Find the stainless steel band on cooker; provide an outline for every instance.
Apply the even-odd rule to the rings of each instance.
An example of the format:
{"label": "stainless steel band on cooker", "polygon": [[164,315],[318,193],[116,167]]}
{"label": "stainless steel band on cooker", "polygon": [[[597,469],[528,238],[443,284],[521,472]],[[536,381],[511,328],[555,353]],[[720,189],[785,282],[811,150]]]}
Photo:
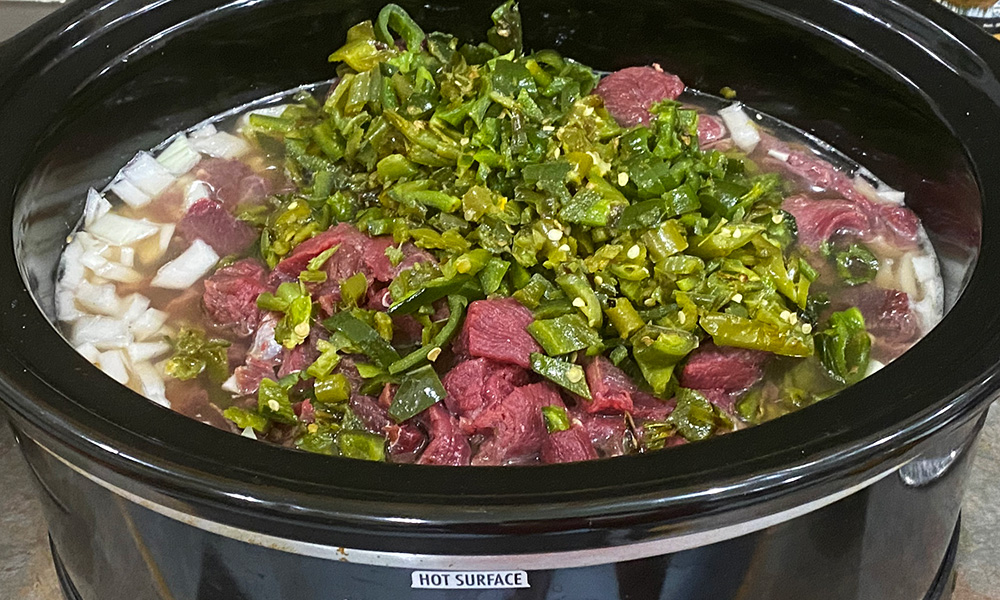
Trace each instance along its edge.
{"label": "stainless steel band on cooker", "polygon": [[305,542],[258,533],[193,516],[147,499],[119,487],[83,470],[49,449],[41,446],[56,459],[83,477],[131,502],[169,518],[218,535],[243,542],[304,556],[375,566],[416,569],[465,570],[541,570],[592,566],[640,559],[683,551],[725,541],[777,525],[825,507],[867,488],[898,470],[901,465],[895,465],[855,485],[796,507],[740,523],[705,531],[620,546],[595,548],[574,551],[505,555],[448,555],[383,552]]}

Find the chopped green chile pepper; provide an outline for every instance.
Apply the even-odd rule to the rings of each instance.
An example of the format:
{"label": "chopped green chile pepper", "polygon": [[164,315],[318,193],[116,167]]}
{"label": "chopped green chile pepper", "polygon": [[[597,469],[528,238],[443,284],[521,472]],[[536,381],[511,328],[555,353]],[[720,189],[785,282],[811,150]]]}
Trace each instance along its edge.
{"label": "chopped green chile pepper", "polygon": [[690,246],[687,251],[700,258],[709,259],[727,256],[737,249],[745,245],[756,235],[763,231],[764,227],[760,225],[742,223],[738,224],[722,224],[714,231],[706,235],[694,236],[690,239]]}
{"label": "chopped green chile pepper", "polygon": [[482,291],[477,280],[472,276],[460,274],[447,281],[428,285],[402,300],[393,304],[387,311],[390,316],[410,314],[417,311],[420,307],[429,305],[438,300],[450,295],[460,295],[470,300],[482,298]]}
{"label": "chopped green chile pepper", "polygon": [[269,424],[268,418],[260,414],[243,409],[239,407],[234,406],[228,408],[223,411],[223,416],[234,423],[239,429],[244,430],[249,427],[258,432],[264,433],[268,430]]}
{"label": "chopped green chile pepper", "polygon": [[850,385],[859,381],[866,375],[870,359],[871,340],[866,330],[863,314],[857,309],[853,307],[847,310],[833,313],[830,317],[828,327],[816,336],[816,342],[822,363],[830,375],[838,382]]}
{"label": "chopped green chile pepper", "polygon": [[328,429],[324,429],[311,433],[307,433],[296,439],[295,444],[298,449],[308,452],[332,456],[339,454],[339,449],[337,446],[337,437],[335,432]]}
{"label": "chopped green chile pepper", "polygon": [[450,314],[448,320],[438,333],[426,345],[389,365],[388,370],[389,374],[397,374],[407,370],[428,359],[436,360],[436,355],[432,358],[428,355],[432,352],[440,352],[452,339],[457,334],[463,318],[468,301],[464,296],[453,295],[448,297],[448,301]]}
{"label": "chopped green chile pepper", "polygon": [[694,390],[679,388],[675,397],[677,402],[676,408],[667,418],[668,422],[673,425],[682,436],[689,441],[701,441],[711,436],[717,428],[724,426],[725,422],[720,419],[716,410],[703,394]]}
{"label": "chopped green chile pepper", "polygon": [[590,390],[585,378],[585,373],[581,366],[567,361],[554,358],[538,353],[531,353],[530,357],[531,367],[535,372],[563,388],[588,400],[592,398]]}
{"label": "chopped green chile pepper", "polygon": [[426,37],[422,29],[409,15],[404,9],[395,4],[387,4],[380,11],[375,24],[375,37],[381,42],[391,47],[395,47],[395,37],[390,30],[390,26],[405,42],[408,50],[413,51],[419,49]]}
{"label": "chopped green chile pepper", "polygon": [[600,328],[602,321],[602,307],[586,276],[569,272],[556,278],[556,282],[559,286],[571,300],[572,304],[577,307],[586,319],[589,327]]}
{"label": "chopped green chile pepper", "polygon": [[394,181],[403,178],[415,176],[421,172],[418,167],[404,156],[400,154],[390,154],[377,163],[377,172],[383,181]]}
{"label": "chopped green chile pepper", "polygon": [[164,366],[167,375],[180,380],[189,380],[193,379],[203,372],[207,374],[210,380],[216,383],[221,383],[229,377],[227,350],[230,345],[229,341],[218,339],[207,339],[203,331],[185,327],[171,341],[174,348],[174,353]]}
{"label": "chopped green chile pepper", "polygon": [[258,413],[269,420],[286,424],[295,424],[297,420],[290,401],[287,389],[283,388],[278,382],[266,378],[261,381],[258,391]]}
{"label": "chopped green chile pepper", "polygon": [[360,430],[345,430],[340,431],[337,435],[337,444],[340,455],[349,458],[379,462],[384,462],[386,457],[386,440],[381,436]]}
{"label": "chopped green chile pepper", "polygon": [[337,347],[326,340],[321,339],[317,343],[317,348],[321,355],[306,369],[306,373],[309,377],[320,378],[330,374],[335,367],[339,364],[340,358]]}
{"label": "chopped green chile pepper", "polygon": [[625,298],[615,298],[613,305],[604,310],[609,319],[622,338],[627,338],[633,333],[644,326],[645,322],[635,309],[631,302]]}
{"label": "chopped green chile pepper", "polygon": [[367,292],[368,282],[364,273],[359,272],[340,282],[341,304],[348,308],[357,308]]}
{"label": "chopped green chile pepper", "polygon": [[351,392],[350,386],[346,376],[340,373],[316,377],[314,384],[314,394],[318,402],[332,404],[345,402],[349,400]]}
{"label": "chopped green chile pepper", "polygon": [[434,404],[444,399],[446,393],[439,377],[430,365],[425,365],[404,375],[388,410],[389,416],[398,423],[402,422],[422,412]]}
{"label": "chopped green chile pepper", "polygon": [[541,409],[548,433],[555,433],[561,431],[565,431],[571,428],[571,421],[565,408],[558,406],[544,406]]}
{"label": "chopped green chile pepper", "polygon": [[344,62],[354,70],[360,72],[369,71],[396,53],[394,48],[380,48],[375,37],[373,26],[370,21],[366,21],[352,27],[348,32],[346,44],[330,55],[328,61],[333,62]]}
{"label": "chopped green chile pepper", "polygon": [[506,274],[511,266],[511,262],[495,257],[491,257],[482,268],[478,275],[483,293],[489,295],[495,293],[500,287]]}
{"label": "chopped green chile pepper", "polygon": [[688,243],[684,226],[678,220],[669,220],[662,223],[657,227],[643,234],[642,239],[651,257],[657,262],[662,261],[687,249]]}
{"label": "chopped green chile pepper", "polygon": [[644,376],[656,395],[661,396],[667,393],[673,377],[674,366],[698,346],[698,339],[688,331],[651,325],[646,325],[632,336],[633,355]]}
{"label": "chopped green chile pepper", "polygon": [[400,358],[395,349],[373,328],[347,311],[338,313],[327,319],[323,323],[328,330],[341,333],[364,353],[376,362],[380,367],[385,368]]}
{"label": "chopped green chile pepper", "polygon": [[556,287],[542,275],[536,273],[531,276],[529,281],[513,294],[513,297],[526,307],[533,309],[537,307],[542,300],[548,290],[552,290]]}
{"label": "chopped green chile pepper", "polygon": [[528,331],[542,347],[548,355],[553,356],[566,354],[600,344],[602,339],[595,330],[588,326],[581,315],[575,313],[550,319],[536,320],[527,326]]}
{"label": "chopped green chile pepper", "polygon": [[847,250],[835,253],[834,260],[838,275],[848,285],[854,286],[871,281],[878,275],[879,261],[868,248],[861,244],[852,244]]}
{"label": "chopped green chile pepper", "polygon": [[711,336],[717,345],[738,347],[766,351],[785,356],[802,357],[811,356],[814,352],[813,338],[790,327],[786,331],[781,331],[772,326],[753,320],[725,313],[713,313],[702,316],[699,320],[699,324]]}

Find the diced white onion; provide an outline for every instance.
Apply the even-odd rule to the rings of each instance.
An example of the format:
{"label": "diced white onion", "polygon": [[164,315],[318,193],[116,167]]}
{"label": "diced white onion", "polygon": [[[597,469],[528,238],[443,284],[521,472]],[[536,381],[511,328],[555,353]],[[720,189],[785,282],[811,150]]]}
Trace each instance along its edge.
{"label": "diced white onion", "polygon": [[85,280],[76,287],[76,303],[79,308],[90,313],[116,317],[120,317],[123,310],[122,301],[117,294],[115,285],[111,283],[94,285]]}
{"label": "diced white onion", "polygon": [[158,162],[147,152],[140,152],[119,172],[122,176],[147,195],[154,198],[162,192],[174,182],[176,178],[168,169]]}
{"label": "diced white onion", "polygon": [[150,202],[152,198],[137,187],[127,179],[123,178],[118,178],[107,188],[114,193],[126,204],[133,208],[141,208]]}
{"label": "diced white onion", "polygon": [[216,127],[212,124],[207,124],[194,131],[189,134],[189,138],[202,138],[209,137],[217,133]]}
{"label": "diced white onion", "polygon": [[143,295],[138,293],[133,293],[122,300],[122,318],[128,323],[133,323],[146,312],[150,305],[150,299]]}
{"label": "diced white onion", "polygon": [[84,213],[84,224],[88,227],[95,221],[109,212],[111,208],[110,202],[101,194],[93,188],[89,188]]}
{"label": "diced white onion", "polygon": [[742,103],[736,103],[718,111],[730,133],[735,144],[742,150],[747,153],[752,152],[761,139],[759,132],[756,126],[744,111]]}
{"label": "diced white onion", "polygon": [[242,139],[226,132],[218,132],[210,136],[194,138],[190,140],[192,147],[199,152],[218,158],[230,159],[239,157],[247,153],[250,149],[249,144]]}
{"label": "diced white onion", "polygon": [[220,258],[212,248],[200,239],[196,239],[180,256],[162,266],[151,281],[151,286],[169,289],[185,289],[193,285],[213,267],[217,264]]}
{"label": "diced white onion", "polygon": [[60,285],[70,290],[74,289],[85,276],[85,267],[80,262],[85,250],[84,247],[83,239],[89,237],[83,233],[79,233],[74,236],[72,241],[66,246],[61,257],[60,266],[61,277],[59,281]]}
{"label": "diced white onion", "polygon": [[119,264],[107,260],[101,256],[88,251],[83,256],[80,262],[90,269],[95,275],[101,279],[125,283],[137,283],[142,280],[142,276],[137,271]]}
{"label": "diced white onion", "polygon": [[773,149],[768,150],[768,155],[773,158],[777,159],[783,162],[787,162],[790,156],[789,153]]}
{"label": "diced white onion", "polygon": [[944,307],[944,291],[938,263],[933,255],[918,254],[914,253],[912,257],[912,266],[914,275],[922,292],[921,300],[910,304],[921,323],[922,329],[925,333],[933,328],[943,317]]}
{"label": "diced white onion", "polygon": [[185,210],[188,209],[200,200],[211,198],[212,191],[208,184],[199,180],[194,180],[189,186],[185,195]]}
{"label": "diced white onion", "polygon": [[241,436],[251,439],[256,440],[257,438],[252,428],[250,427],[246,427],[241,434]]}
{"label": "diced white onion", "polygon": [[161,254],[167,250],[176,228],[175,223],[162,224],[159,236],[159,249]]}
{"label": "diced white onion", "polygon": [[88,343],[92,344],[100,350],[107,350],[126,347],[132,340],[127,324],[122,320],[104,316],[88,316],[80,317],[74,324],[72,331],[72,343],[77,346]]}
{"label": "diced white onion", "polygon": [[130,378],[129,369],[127,365],[127,359],[123,353],[119,350],[111,350],[106,352],[101,353],[98,360],[98,366],[103,372],[122,384],[127,384]]}
{"label": "diced white onion", "polygon": [[235,375],[231,375],[226,381],[221,384],[221,389],[225,391],[235,395],[239,393],[239,389],[238,385],[236,381]]}
{"label": "diced white onion", "polygon": [[91,363],[98,363],[100,352],[92,343],[86,343],[76,346],[76,351]]}
{"label": "diced white onion", "polygon": [[126,349],[129,357],[133,363],[137,363],[149,361],[162,356],[171,350],[171,345],[164,341],[159,342],[138,342],[130,344]]}
{"label": "diced white onion", "polygon": [[899,191],[887,186],[884,187],[880,186],[877,190],[878,197],[887,203],[899,205],[904,205],[905,201],[905,192]]}
{"label": "diced white onion", "polygon": [[119,247],[119,264],[128,267],[134,267],[135,261],[135,252],[134,248],[127,246]]}
{"label": "diced white onion", "polygon": [[885,365],[879,361],[872,358],[869,362],[868,368],[865,374],[866,377],[870,376],[882,369]]}
{"label": "diced white onion", "polygon": [[76,299],[74,290],[66,288],[59,284],[56,291],[55,300],[57,317],[60,321],[69,323],[75,321],[86,314],[79,310],[76,305]]}
{"label": "diced white onion", "polygon": [[127,245],[160,233],[160,226],[144,219],[140,220],[126,217],[113,213],[109,213],[96,220],[88,229],[89,233],[113,245]]}
{"label": "diced white onion", "polygon": [[129,330],[136,340],[143,341],[148,339],[158,333],[168,317],[167,313],[154,308],[148,308],[143,314],[128,325]]}
{"label": "diced white onion", "polygon": [[171,406],[165,395],[165,387],[163,379],[155,367],[147,362],[140,362],[133,365],[133,371],[139,380],[142,390],[144,396],[157,403],[168,408]]}
{"label": "diced white onion", "polygon": [[179,176],[188,172],[201,160],[201,156],[191,145],[186,136],[179,134],[171,144],[160,153],[156,160],[175,176]]}

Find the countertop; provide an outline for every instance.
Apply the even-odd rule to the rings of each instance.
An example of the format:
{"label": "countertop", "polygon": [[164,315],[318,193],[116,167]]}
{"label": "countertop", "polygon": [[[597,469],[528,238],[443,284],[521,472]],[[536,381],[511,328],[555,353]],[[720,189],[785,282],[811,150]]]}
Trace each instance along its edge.
{"label": "countertop", "polygon": [[[0,496],[0,598],[15,600],[62,600],[51,559],[45,528],[30,471],[17,448],[11,431],[0,412],[0,490],[5,490]],[[1000,407],[991,411],[977,447],[964,507],[954,600],[1000,600]],[[0,42],[58,7],[58,3],[0,0]]]}

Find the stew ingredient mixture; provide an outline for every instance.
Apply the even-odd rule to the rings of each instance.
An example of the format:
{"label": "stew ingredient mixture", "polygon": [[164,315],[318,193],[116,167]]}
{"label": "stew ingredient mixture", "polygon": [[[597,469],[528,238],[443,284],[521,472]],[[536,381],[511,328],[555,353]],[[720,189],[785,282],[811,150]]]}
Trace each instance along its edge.
{"label": "stew ingredient mixture", "polygon": [[496,465],[567,462],[658,450],[751,426],[825,399],[903,353],[941,318],[942,302],[937,263],[919,222],[897,193],[862,169],[852,177],[825,161],[790,128],[763,129],[738,102],[709,112],[712,101],[657,65],[630,67],[604,76],[551,50],[525,52],[517,7],[511,0],[494,11],[486,43],[467,44],[445,33],[426,33],[395,4],[349,30],[345,44],[330,56],[339,76],[329,84],[304,87],[284,97],[284,103],[245,111],[222,129],[211,123],[171,138],[157,155],[141,151],[101,193],[90,190],[81,227],[64,251],[57,294],[58,314],[68,340],[109,376],[165,406],[219,428],[305,451],[370,460],[445,465]]}

